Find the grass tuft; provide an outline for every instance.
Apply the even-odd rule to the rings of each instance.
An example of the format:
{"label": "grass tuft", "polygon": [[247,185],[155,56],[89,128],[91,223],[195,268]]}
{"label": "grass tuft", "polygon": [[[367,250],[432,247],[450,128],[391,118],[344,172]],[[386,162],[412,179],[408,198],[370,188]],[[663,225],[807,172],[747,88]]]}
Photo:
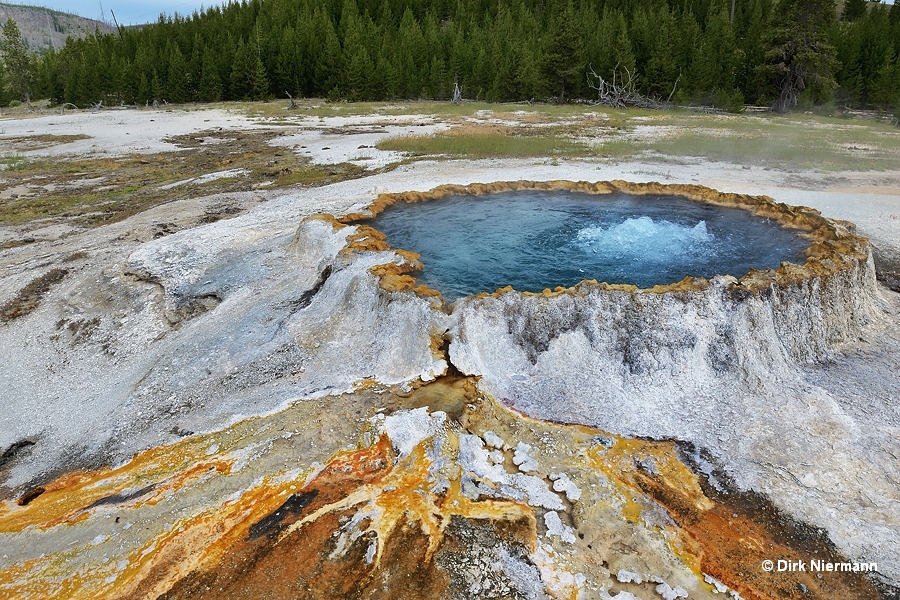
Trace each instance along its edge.
{"label": "grass tuft", "polygon": [[406,152],[414,156],[444,156],[473,159],[494,157],[507,158],[540,157],[550,156],[557,157],[583,156],[589,153],[586,145],[566,137],[555,135],[538,136],[534,135],[510,135],[500,131],[492,132],[461,134],[446,132],[420,136],[402,136],[388,139],[377,144],[377,149]]}

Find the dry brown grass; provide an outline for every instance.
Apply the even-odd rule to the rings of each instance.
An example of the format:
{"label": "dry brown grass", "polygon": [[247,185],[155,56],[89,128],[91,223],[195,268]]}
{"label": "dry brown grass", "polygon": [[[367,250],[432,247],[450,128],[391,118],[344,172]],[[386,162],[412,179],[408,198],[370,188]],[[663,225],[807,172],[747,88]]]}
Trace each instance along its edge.
{"label": "dry brown grass", "polygon": [[54,285],[60,282],[68,273],[67,269],[54,268],[43,275],[33,280],[20,290],[16,296],[0,307],[0,322],[5,323],[26,315],[33,311],[42,299]]}
{"label": "dry brown grass", "polygon": [[68,143],[79,140],[90,139],[90,136],[84,134],[66,135],[41,134],[30,136],[4,137],[2,141],[6,148],[15,152],[21,152],[44,149],[57,145]]}
{"label": "dry brown grass", "polygon": [[[267,142],[281,133],[276,130],[253,130],[249,131],[209,132],[173,137],[167,140],[177,145],[180,150],[152,155],[131,155],[120,157],[103,157],[69,160],[11,158],[14,166],[3,171],[0,194],[7,190],[6,197],[0,200],[0,224],[14,224],[49,218],[65,219],[82,226],[96,226],[118,221],[157,205],[172,201],[212,194],[246,190],[267,181],[267,189],[297,185],[316,186],[361,176],[367,171],[352,164],[316,165],[286,149],[273,147]],[[233,169],[243,174],[206,181],[193,179],[204,175]]]}

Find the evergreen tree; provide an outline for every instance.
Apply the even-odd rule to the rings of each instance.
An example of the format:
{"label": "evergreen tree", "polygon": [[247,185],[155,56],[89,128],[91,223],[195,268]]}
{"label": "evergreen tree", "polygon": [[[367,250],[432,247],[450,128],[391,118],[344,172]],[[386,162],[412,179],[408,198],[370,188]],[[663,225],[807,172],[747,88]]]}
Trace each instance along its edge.
{"label": "evergreen tree", "polygon": [[170,42],[169,46],[167,76],[166,85],[166,100],[177,103],[184,102],[190,99],[190,77],[189,66],[177,44]]}
{"label": "evergreen tree", "polygon": [[246,44],[241,40],[235,53],[230,79],[231,85],[231,94],[235,99],[248,100],[259,100],[268,97],[268,80],[265,68],[255,44]]}
{"label": "evergreen tree", "polygon": [[114,75],[113,88],[114,94],[120,103],[131,104],[135,103],[135,91],[131,84],[131,68],[124,56],[114,56],[112,60],[112,68]]}
{"label": "evergreen tree", "polygon": [[341,60],[341,50],[340,43],[331,18],[325,11],[317,9],[313,21],[315,22],[312,53],[313,57],[311,94],[328,94],[337,89],[339,82],[338,68]]}
{"label": "evergreen tree", "polygon": [[66,102],[78,105],[82,105],[88,102],[79,95],[81,76],[81,63],[78,61],[65,61],[68,63],[64,83],[64,98]]}
{"label": "evergreen tree", "polygon": [[900,62],[895,55],[893,49],[889,49],[886,53],[883,62],[873,86],[872,99],[876,106],[883,110],[896,109],[900,108]]}
{"label": "evergreen tree", "polygon": [[515,88],[516,92],[515,99],[533,99],[539,95],[541,88],[540,74],[538,52],[533,48],[529,48],[524,52],[515,72]]}
{"label": "evergreen tree", "polygon": [[136,102],[139,103],[143,102],[146,103],[150,101],[153,94],[150,81],[147,77],[146,73],[140,71],[136,92]]}
{"label": "evergreen tree", "polygon": [[0,61],[0,106],[6,106],[10,100],[10,96],[8,91],[8,87],[6,74],[6,70],[3,61]]}
{"label": "evergreen tree", "polygon": [[352,100],[360,100],[368,97],[369,79],[375,69],[364,43],[361,20],[356,13],[348,8],[352,0],[345,0],[340,29],[344,32],[342,52],[342,61],[340,87],[344,95]]}
{"label": "evergreen tree", "polygon": [[407,8],[402,17],[399,25],[397,55],[399,59],[400,87],[399,93],[402,97],[409,98],[419,97],[423,86],[423,61],[427,55],[425,41],[421,29],[410,8]]}
{"label": "evergreen tree", "polygon": [[545,35],[542,70],[546,84],[547,92],[561,102],[572,96],[574,91],[577,90],[585,76],[586,69],[582,57],[582,39],[575,27],[575,14],[573,5],[570,0],[563,11],[554,17]]}
{"label": "evergreen tree", "polygon": [[866,14],[867,4],[867,0],[846,0],[842,12],[842,19],[845,21],[853,21],[857,20]]}
{"label": "evergreen tree", "polygon": [[103,67],[99,48],[89,36],[84,41],[80,58],[82,64],[81,75],[78,79],[76,87],[76,94],[81,104],[88,104],[97,103],[104,100],[106,96],[104,86],[106,79],[102,73]]}
{"label": "evergreen tree", "polygon": [[666,7],[663,6],[652,14],[654,30],[658,32],[652,44],[648,62],[643,73],[644,88],[647,94],[665,99],[673,92],[680,73],[676,50],[679,44],[679,39],[675,20]]}
{"label": "evergreen tree", "polygon": [[[34,94],[38,97],[47,98],[54,102],[61,102],[64,94],[59,81],[59,54],[55,49],[51,48],[36,63],[36,82],[34,90]],[[0,60],[0,105],[2,105],[4,99],[3,86],[3,64]]]}
{"label": "evergreen tree", "polygon": [[365,48],[363,47],[358,47],[357,51],[353,54],[345,71],[345,95],[351,100],[368,100],[372,98],[370,91],[370,83],[372,74],[374,70],[374,66]]}
{"label": "evergreen tree", "polygon": [[636,68],[643,71],[649,61],[652,48],[655,44],[655,40],[659,32],[657,31],[648,11],[645,7],[639,7],[634,14],[629,25],[629,37],[632,44],[632,48],[635,59]]}
{"label": "evergreen tree", "polygon": [[727,10],[723,7],[716,10],[711,6],[711,13],[707,19],[706,31],[701,35],[697,50],[686,74],[686,80],[682,87],[687,97],[693,101],[708,105],[717,105],[726,104],[722,108],[736,109],[743,104],[743,95],[735,88],[737,67],[740,61],[740,56]]}
{"label": "evergreen tree", "polygon": [[252,72],[251,51],[241,38],[234,55],[230,77],[230,96],[235,99],[248,100],[251,98],[252,83]]}
{"label": "evergreen tree", "polygon": [[842,67],[838,74],[838,80],[844,93],[857,103],[867,106],[872,100],[873,90],[887,54],[893,51],[893,43],[888,14],[884,6],[876,6],[862,18],[848,27],[844,27],[839,39]]}
{"label": "evergreen tree", "polygon": [[270,94],[269,89],[269,82],[265,66],[263,62],[259,51],[253,52],[251,49],[251,85],[250,89],[251,99],[260,100],[268,98]]}
{"label": "evergreen tree", "polygon": [[152,73],[150,88],[152,100],[155,102],[159,102],[165,99],[163,87],[160,78],[156,69],[154,69]]}
{"label": "evergreen tree", "polygon": [[618,68],[619,73],[626,71],[635,72],[636,62],[628,32],[627,24],[621,11],[605,9],[602,18],[599,23],[596,35],[588,38],[594,42],[588,60],[595,72],[610,81]]}
{"label": "evergreen tree", "polygon": [[188,95],[184,101],[197,101],[199,98],[199,84],[202,73],[202,50],[204,47],[202,40],[195,34],[191,48],[191,57],[188,63],[188,74],[189,86]]}
{"label": "evergreen tree", "polygon": [[301,83],[304,64],[300,43],[296,30],[288,25],[282,32],[279,42],[273,75],[273,82],[279,94],[286,91],[294,95],[303,95],[303,87]]}
{"label": "evergreen tree", "polygon": [[782,113],[797,104],[802,93],[808,94],[812,100],[823,100],[831,96],[835,83],[835,74],[839,66],[835,49],[828,37],[829,28],[835,20],[835,0],[779,0],[774,25],[769,37],[767,61],[760,69],[767,77],[775,96],[773,109]]}
{"label": "evergreen tree", "polygon": [[472,57],[471,46],[466,39],[466,35],[463,26],[456,24],[452,24],[452,31],[450,32],[449,53],[449,69],[452,76],[457,80],[468,78],[470,76],[472,64]]}
{"label": "evergreen tree", "polygon": [[5,75],[7,90],[13,94],[20,95],[31,111],[31,94],[34,77],[34,69],[33,62],[22,38],[18,27],[15,21],[8,19],[2,30],[0,37],[0,57],[5,66]]}
{"label": "evergreen tree", "polygon": [[433,56],[430,64],[429,83],[429,97],[436,100],[445,100],[449,98],[451,90],[451,83],[448,79],[446,68],[443,58],[439,56]]}
{"label": "evergreen tree", "polygon": [[[672,21],[674,25],[676,34],[675,39],[675,61],[678,66],[679,74],[683,74],[689,67],[698,53],[704,37],[704,32],[689,5],[680,14],[674,13]],[[706,30],[710,28],[710,18],[722,9],[718,9],[705,16]]]}
{"label": "evergreen tree", "polygon": [[205,47],[203,54],[198,93],[200,100],[206,102],[215,102],[221,100],[223,91],[221,81],[213,52],[209,47]]}

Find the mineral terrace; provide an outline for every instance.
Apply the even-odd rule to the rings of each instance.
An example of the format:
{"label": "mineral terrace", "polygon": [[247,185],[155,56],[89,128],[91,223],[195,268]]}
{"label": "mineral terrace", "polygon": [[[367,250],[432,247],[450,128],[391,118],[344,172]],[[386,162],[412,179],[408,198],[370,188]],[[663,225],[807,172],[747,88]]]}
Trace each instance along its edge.
{"label": "mineral terrace", "polygon": [[[260,132],[262,146],[303,154],[327,171],[312,185],[269,186],[222,157],[162,190],[173,197],[99,226],[74,214],[7,223],[0,232],[0,596],[12,598],[520,598],[674,599],[897,598],[900,593],[900,296],[888,287],[899,247],[900,171],[882,173],[883,189],[873,194],[866,177],[847,172],[836,186],[814,175],[686,161],[667,167],[667,187],[654,183],[646,164],[595,160],[420,161],[381,170],[393,157],[369,147],[386,135],[448,126],[429,116],[296,119],[288,128],[218,110],[67,114],[2,120],[2,133],[26,158],[167,160],[191,136],[196,156],[229,143],[226,136]],[[393,249],[364,220],[388,203],[534,186],[684,195],[694,200],[744,208],[802,231],[810,243],[806,264],[645,289],[590,282],[531,295],[503,288],[448,304],[412,277],[422,265],[411,249]],[[12,189],[0,171],[0,198],[42,197],[33,181]],[[815,572],[812,562],[877,566],[875,572]],[[768,573],[764,560],[806,567]],[[204,185],[219,180],[224,187],[204,196]]]}

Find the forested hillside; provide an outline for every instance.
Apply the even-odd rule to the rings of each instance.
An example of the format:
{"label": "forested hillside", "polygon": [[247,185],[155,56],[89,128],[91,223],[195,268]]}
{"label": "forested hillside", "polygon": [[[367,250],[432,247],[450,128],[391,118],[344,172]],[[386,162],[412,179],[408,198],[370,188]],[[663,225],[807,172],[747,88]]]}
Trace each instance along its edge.
{"label": "forested hillside", "polygon": [[29,49],[36,52],[43,52],[50,48],[62,48],[68,37],[82,37],[98,29],[102,32],[109,33],[115,31],[113,27],[99,21],[38,6],[30,6],[0,3],[0,26],[6,23],[7,19],[11,19],[16,22],[24,42]]}
{"label": "forested hillside", "polygon": [[779,108],[836,102],[855,106],[894,110],[900,106],[900,7],[848,0],[839,15],[832,0],[736,0],[733,21],[731,0],[254,0],[213,8],[187,18],[162,19],[153,25],[69,41],[64,48],[44,54],[35,64],[35,95],[82,105],[94,102],[138,104],[164,99],[170,102],[256,99],[290,94],[358,100],[405,98],[449,99],[457,81],[465,98],[492,100],[594,98],[585,74],[591,68],[608,79],[627,70],[637,74],[640,93],[665,99],[674,91],[673,101],[735,108],[745,103],[773,105]]}

